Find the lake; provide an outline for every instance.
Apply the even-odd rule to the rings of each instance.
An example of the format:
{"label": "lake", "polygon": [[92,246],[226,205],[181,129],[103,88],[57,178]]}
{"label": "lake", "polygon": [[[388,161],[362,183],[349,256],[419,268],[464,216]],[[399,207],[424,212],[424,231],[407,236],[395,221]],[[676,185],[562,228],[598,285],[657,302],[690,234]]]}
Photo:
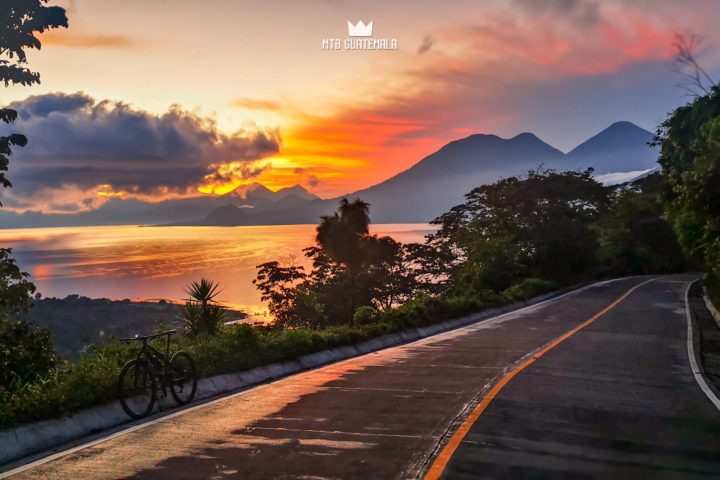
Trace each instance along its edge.
{"label": "lake", "polygon": [[[13,254],[22,269],[31,275],[31,279],[44,297],[64,297],[72,293],[95,298],[143,300],[162,298],[175,301],[185,299],[184,288],[190,281],[205,277],[220,282],[222,291],[218,299],[227,306],[244,310],[257,320],[262,320],[267,310],[251,281],[256,277],[256,265],[282,257],[295,256],[297,265],[309,266],[301,250],[314,243],[315,225],[280,225],[275,226],[203,227],[165,227],[107,226],[0,230],[0,246],[13,248]],[[429,224],[378,224],[371,226],[371,233],[390,236],[401,242],[422,242],[425,235],[435,230]]]}

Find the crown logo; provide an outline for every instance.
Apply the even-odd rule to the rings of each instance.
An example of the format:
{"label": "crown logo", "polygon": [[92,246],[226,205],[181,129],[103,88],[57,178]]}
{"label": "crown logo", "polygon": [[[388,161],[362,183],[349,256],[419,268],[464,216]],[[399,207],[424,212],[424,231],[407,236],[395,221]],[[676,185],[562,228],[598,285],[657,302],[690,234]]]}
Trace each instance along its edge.
{"label": "crown logo", "polygon": [[354,37],[368,37],[372,36],[372,32],[373,26],[374,21],[370,21],[366,26],[360,19],[357,24],[358,25],[354,25],[348,20],[348,28],[349,36]]}

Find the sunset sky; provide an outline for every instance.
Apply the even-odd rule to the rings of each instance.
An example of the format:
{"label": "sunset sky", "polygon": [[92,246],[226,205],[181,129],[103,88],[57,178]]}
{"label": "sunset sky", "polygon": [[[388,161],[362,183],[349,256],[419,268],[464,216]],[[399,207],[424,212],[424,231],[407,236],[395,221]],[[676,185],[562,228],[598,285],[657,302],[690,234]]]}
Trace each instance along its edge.
{"label": "sunset sky", "polygon": [[[704,38],[703,65],[720,79],[720,4],[715,0],[548,0],[422,1],[412,2],[319,0],[315,1],[219,1],[76,0],[50,3],[66,7],[71,28],[42,34],[43,50],[29,54],[30,67],[41,72],[41,86],[4,88],[2,99],[22,112],[13,129],[28,135],[31,145],[15,153],[8,176],[16,185],[1,198],[7,209],[14,211],[74,212],[98,207],[113,194],[150,200],[210,193],[222,194],[241,184],[258,181],[273,189],[299,184],[325,198],[368,187],[406,169],[447,142],[474,133],[495,133],[506,138],[528,130],[565,152],[617,120],[628,120],[652,131],[669,110],[687,101],[678,76],[668,66],[674,32],[694,32]],[[374,38],[397,38],[397,51],[323,51],[323,38],[348,38],[347,21],[374,21]]]}

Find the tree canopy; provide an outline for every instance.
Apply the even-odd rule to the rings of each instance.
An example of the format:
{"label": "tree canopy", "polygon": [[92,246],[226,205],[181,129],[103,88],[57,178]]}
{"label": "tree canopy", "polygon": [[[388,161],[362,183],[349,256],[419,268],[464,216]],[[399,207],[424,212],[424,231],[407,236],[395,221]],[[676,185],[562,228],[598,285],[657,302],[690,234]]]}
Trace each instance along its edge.
{"label": "tree canopy", "polygon": [[289,258],[264,263],[258,266],[257,278],[253,282],[261,293],[262,300],[268,302],[270,312],[280,326],[307,326],[319,328],[335,324],[351,323],[357,309],[364,306],[382,310],[412,298],[418,287],[411,250],[401,243],[389,237],[380,237],[369,234],[369,205],[358,198],[352,202],[342,198],[337,211],[330,215],[321,217],[321,221],[317,228],[316,245],[304,249],[305,256],[312,261],[312,270],[308,272]]}
{"label": "tree canopy", "polygon": [[529,172],[525,177],[511,177],[492,184],[480,186],[466,195],[466,202],[433,220],[439,227],[438,233],[430,237],[430,241],[439,251],[448,250],[455,252],[455,259],[447,273],[452,280],[452,287],[457,293],[476,294],[485,289],[501,291],[525,277],[540,277],[565,281],[587,271],[595,265],[596,240],[589,227],[590,221],[599,215],[608,204],[607,190],[592,178],[592,171],[559,173],[551,170]]}
{"label": "tree canopy", "polygon": [[[11,84],[28,86],[40,83],[40,74],[27,68],[27,50],[41,48],[41,42],[36,35],[49,29],[69,26],[65,11],[62,7],[54,6],[47,6],[48,0],[3,0],[0,4],[0,79],[7,87]],[[9,157],[12,153],[12,146],[26,146],[27,138],[23,135],[14,133],[10,135],[0,137],[0,186],[7,188],[12,185],[5,175],[9,165]],[[18,114],[15,110],[7,108],[0,108],[0,122],[11,123],[16,120]]]}
{"label": "tree canopy", "polygon": [[714,86],[709,94],[697,98],[691,103],[675,110],[661,126],[656,134],[656,143],[661,144],[661,155],[659,161],[668,184],[665,193],[667,218],[673,226],[681,246],[689,257],[716,277],[720,277],[720,87]]}

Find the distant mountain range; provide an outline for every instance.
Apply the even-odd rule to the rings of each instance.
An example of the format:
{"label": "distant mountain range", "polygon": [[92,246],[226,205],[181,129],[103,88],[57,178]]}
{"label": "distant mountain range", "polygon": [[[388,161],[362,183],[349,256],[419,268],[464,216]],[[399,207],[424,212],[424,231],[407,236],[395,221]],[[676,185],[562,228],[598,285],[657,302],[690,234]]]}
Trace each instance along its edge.
{"label": "distant mountain range", "polygon": [[[426,157],[412,167],[377,185],[344,196],[363,199],[371,204],[371,220],[376,223],[420,223],[429,221],[463,200],[463,195],[477,186],[522,173],[539,166],[561,170],[574,170],[594,167],[596,175],[647,170],[657,166],[658,148],[646,145],[653,139],[653,134],[629,122],[617,122],[566,154],[544,142],[531,133],[523,133],[510,139],[504,139],[494,135],[477,134],[451,142]],[[98,210],[71,215],[47,215],[29,212],[21,215],[0,211],[0,228],[129,224],[194,225],[221,226],[317,223],[319,216],[331,213],[336,208],[340,198],[320,199],[299,185],[274,192],[258,183],[241,186],[224,196],[208,196],[152,203],[131,199],[113,198]]]}

